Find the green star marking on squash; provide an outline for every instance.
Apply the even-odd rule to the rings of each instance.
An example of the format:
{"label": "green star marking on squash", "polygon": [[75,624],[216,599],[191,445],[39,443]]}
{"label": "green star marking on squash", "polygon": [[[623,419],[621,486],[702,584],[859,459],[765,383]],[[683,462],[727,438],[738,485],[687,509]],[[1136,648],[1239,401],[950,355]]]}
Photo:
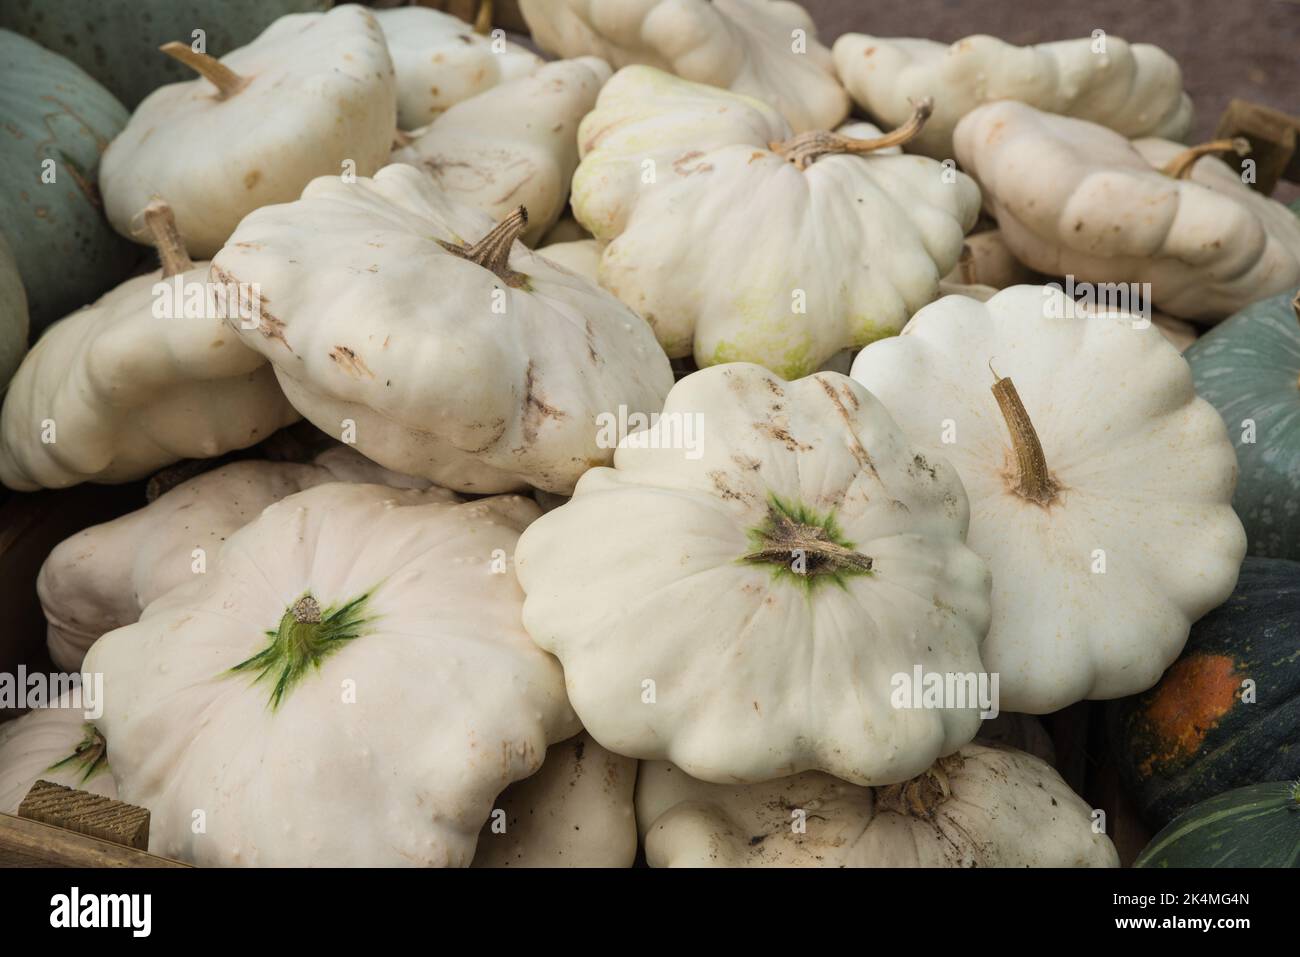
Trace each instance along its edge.
{"label": "green star marking on squash", "polygon": [[371,595],[367,593],[342,605],[322,610],[315,598],[308,594],[302,595],[284,614],[277,629],[265,633],[272,640],[266,649],[230,668],[228,674],[255,671],[254,683],[261,681],[274,682],[268,706],[275,711],[286,696],[311,668],[319,668],[322,661],[362,634],[363,630],[372,620],[365,617],[366,603]]}
{"label": "green star marking on squash", "polygon": [[843,588],[850,577],[872,574],[874,560],[855,551],[856,546],[844,536],[835,520],[834,511],[821,515],[799,502],[786,502],[773,493],[769,495],[768,512],[763,522],[748,532],[753,551],[741,558],[741,562],[771,565],[774,578],[787,578],[810,590],[829,581]]}
{"label": "green star marking on squash", "polygon": [[94,725],[87,723],[83,726],[84,738],[76,747],[73,753],[51,765],[46,771],[53,771],[66,769],[80,771],[80,776],[77,780],[79,784],[83,784],[96,774],[107,768],[107,748],[105,739]]}

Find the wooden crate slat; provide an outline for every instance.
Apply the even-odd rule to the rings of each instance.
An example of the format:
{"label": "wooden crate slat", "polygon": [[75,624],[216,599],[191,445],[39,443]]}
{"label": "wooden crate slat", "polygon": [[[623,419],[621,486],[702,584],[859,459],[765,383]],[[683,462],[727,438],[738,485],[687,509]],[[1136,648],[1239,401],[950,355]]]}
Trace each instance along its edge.
{"label": "wooden crate slat", "polygon": [[147,809],[39,779],[32,787],[19,806],[17,816],[147,852],[150,816]]}
{"label": "wooden crate slat", "polygon": [[188,865],[129,847],[36,821],[7,814],[0,814],[0,867],[95,867],[106,868],[129,867],[188,867]]}
{"label": "wooden crate slat", "polygon": [[1300,119],[1266,106],[1242,99],[1232,99],[1221,118],[1214,138],[1245,137],[1251,144],[1252,150],[1249,156],[1256,163],[1254,188],[1267,195],[1272,193],[1278,181],[1286,179],[1300,183]]}

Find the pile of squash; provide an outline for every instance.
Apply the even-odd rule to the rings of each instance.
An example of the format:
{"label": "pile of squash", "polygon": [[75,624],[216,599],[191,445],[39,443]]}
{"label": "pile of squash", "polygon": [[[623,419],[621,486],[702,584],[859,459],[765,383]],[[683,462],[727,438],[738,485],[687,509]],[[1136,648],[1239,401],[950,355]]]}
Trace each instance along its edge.
{"label": "pile of squash", "polygon": [[[212,865],[651,866],[1117,866],[1107,820],[1064,782],[1038,718],[1086,700],[1106,701],[1113,763],[1157,837],[1139,865],[1287,864],[1296,861],[1300,604],[1300,216],[1250,186],[1248,143],[1186,144],[1193,113],[1177,64],[1161,49],[1100,34],[1023,49],[980,35],[952,44],[848,34],[827,49],[801,7],[763,0],[520,0],[532,43],[428,9],[190,0],[109,56],[67,47],[29,3],[6,4],[0,24],[0,381],[0,482],[15,492],[156,478],[144,508],[71,537],[51,553],[36,581],[56,667],[103,678],[102,712],[89,719],[68,700],[0,726],[0,810],[11,811],[42,777],[149,808],[153,853]],[[284,428],[315,438],[289,457],[265,453]],[[1078,292],[1107,285],[1139,292],[1123,309]],[[96,15],[126,18],[132,5],[111,0]]]}

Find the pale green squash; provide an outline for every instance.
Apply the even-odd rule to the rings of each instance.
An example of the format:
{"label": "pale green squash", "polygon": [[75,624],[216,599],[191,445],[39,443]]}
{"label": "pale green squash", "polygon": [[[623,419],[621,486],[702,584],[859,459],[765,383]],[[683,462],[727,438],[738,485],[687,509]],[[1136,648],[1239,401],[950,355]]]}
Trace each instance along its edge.
{"label": "pale green squash", "polygon": [[121,104],[75,64],[14,33],[0,29],[0,207],[0,231],[8,241],[26,292],[33,333],[92,300],[125,277],[140,256],[136,248],[112,230],[103,214],[97,184],[100,157],[114,136],[125,126],[128,116]]}
{"label": "pale green squash", "polygon": [[1193,371],[1196,391],[1218,409],[1235,447],[1240,472],[1232,503],[1247,532],[1249,555],[1300,560],[1300,307],[1292,306],[1294,291],[1253,303],[1200,338],[1184,354]]}

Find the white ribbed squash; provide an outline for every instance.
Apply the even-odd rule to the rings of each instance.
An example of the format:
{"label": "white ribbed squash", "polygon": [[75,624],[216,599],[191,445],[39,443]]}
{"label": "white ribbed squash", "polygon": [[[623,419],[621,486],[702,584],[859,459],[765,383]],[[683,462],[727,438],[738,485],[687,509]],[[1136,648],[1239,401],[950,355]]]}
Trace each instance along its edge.
{"label": "white ribbed squash", "polygon": [[1231,504],[1237,472],[1235,456],[1218,413],[1196,395],[1188,365],[1154,326],[1127,315],[1070,316],[1064,294],[1050,287],[1018,286],[1002,291],[985,303],[958,296],[946,297],[918,313],[901,336],[866,347],[856,358],[851,375],[888,406],[906,435],[924,454],[950,458],[971,500],[969,545],[991,564],[993,621],[981,650],[985,667],[999,674],[1002,709],[1036,714],[1054,711],[1086,698],[1105,699],[1135,694],[1152,686],[1183,649],[1192,623],[1225,600],[1232,591],[1245,550],[1245,534]]}
{"label": "white ribbed squash", "polygon": [[986,203],[998,220],[1002,239],[1020,261],[1046,275],[1072,275],[1076,282],[1149,283],[1153,306],[1173,316],[1212,324],[1253,301],[1293,289],[1300,281],[1300,220],[1290,210],[1247,186],[1235,172],[1219,159],[1207,155],[1192,163],[1179,162],[1181,176],[1159,169],[1181,154],[1186,160],[1198,155],[1177,144],[1152,139],[1133,143],[1101,125],[1041,112],[1018,102],[1004,101],[980,107],[963,118],[954,135],[958,162],[979,182]]}
{"label": "white ribbed squash", "polygon": [[106,214],[117,232],[141,242],[149,241],[140,213],[155,196],[170,202],[191,254],[210,259],[246,214],[262,206],[291,201],[318,175],[370,175],[387,161],[396,122],[396,90],[392,64],[381,29],[368,9],[349,3],[324,14],[291,14],[279,18],[253,42],[217,60],[176,42],[173,54],[202,73],[202,79],[160,87],[137,107],[130,122],[104,153],[99,180]]}
{"label": "white ribbed squash", "polygon": [[543,49],[563,57],[597,55],[617,68],[636,64],[652,66],[695,82],[720,87],[761,100],[776,109],[796,131],[830,128],[844,120],[851,104],[835,76],[830,51],[817,42],[815,25],[803,7],[787,0],[532,0],[521,0],[520,6],[535,41]]}
{"label": "white ribbed squash", "polygon": [[[453,505],[422,492],[335,482],[283,499],[231,537],[205,575],[150,604],[138,622],[101,637],[86,655],[86,670],[104,674],[104,714],[96,723],[109,741],[121,799],[151,809],[150,850],[204,866],[464,866],[470,863],[482,827],[503,788],[540,768],[547,747],[581,730],[566,700],[560,666],[531,642],[519,622],[522,596],[509,564],[519,530],[539,513],[529,500],[510,495]],[[201,811],[205,828],[192,826]]]}
{"label": "white ribbed squash", "polygon": [[86,717],[84,708],[70,707],[72,700],[66,693],[59,699],[58,706],[35,709],[16,719],[0,724],[0,813],[16,814],[18,806],[36,781],[43,780],[110,798],[117,798],[117,788],[108,765],[106,744],[102,735]]}
{"label": "white ribbed squash", "polygon": [[789,379],[810,373],[836,353],[897,332],[912,313],[936,297],[939,280],[958,262],[964,233],[975,224],[981,201],[971,179],[922,156],[902,155],[888,144],[907,141],[923,115],[860,156],[850,152],[880,133],[869,124],[853,123],[840,130],[855,143],[825,132],[795,135],[774,110],[752,99],[677,78],[649,67],[625,67],[609,81],[579,130],[583,159],[574,178],[571,202],[576,218],[605,245],[600,266],[600,283],[649,321],[670,357],[693,355],[700,368],[728,361],[757,362]]}
{"label": "white ribbed squash", "polygon": [[[895,708],[892,681],[920,664],[928,672],[980,672],[979,645],[987,627],[987,567],[963,543],[967,517],[966,495],[947,461],[909,447],[883,406],[848,377],[823,372],[789,384],[754,364],[731,364],[696,372],[675,385],[658,423],[623,440],[612,468],[592,469],[580,480],[571,500],[533,523],[520,540],[516,564],[527,597],[523,617],[532,639],[563,662],[570,699],[592,737],[614,752],[640,758],[671,760],[700,779],[753,782],[815,768],[858,783],[889,783],[908,779],[973,737],[980,726],[979,707]],[[698,417],[699,442],[683,441],[687,417]]]}
{"label": "white ribbed squash", "polygon": [[636,792],[637,816],[651,867],[1117,867],[1119,858],[1111,841],[1093,828],[1092,811],[1047,764],[1024,752],[972,742],[907,783],[881,788],[862,788],[813,771],[754,785],[710,784],[694,780],[666,761],[642,764]]}
{"label": "white ribbed squash", "polygon": [[932,96],[936,114],[913,143],[913,149],[940,159],[953,157],[952,134],[960,119],[981,104],[1003,99],[1023,102],[1043,110],[1101,123],[1127,137],[1156,136],[1179,139],[1188,133],[1194,112],[1177,61],[1162,49],[1148,44],[1131,44],[1117,37],[1077,39],[1020,47],[986,35],[971,36],[949,45],[925,39],[879,37],[850,33],[836,40],[833,50],[835,69],[856,103],[881,122],[897,126],[911,113],[911,102]]}
{"label": "white ribbed squash", "polygon": [[[217,314],[206,293],[207,263],[192,263],[179,243],[165,207],[155,203],[148,212],[164,262],[163,269],[128,280],[94,303],[50,326],[23,360],[6,393],[0,419],[0,482],[13,489],[61,488],[82,482],[120,483],[135,480],[183,458],[206,458],[253,445],[299,417],[284,397],[266,360],[240,342],[239,336]],[[164,297],[159,282],[173,291]],[[191,291],[204,294],[186,302]]]}
{"label": "white ribbed squash", "polygon": [[597,282],[602,246],[596,239],[579,239],[578,240],[559,242],[539,247],[535,252],[553,262],[558,264],[593,282]]}
{"label": "white ribbed squash", "polygon": [[578,59],[548,63],[533,73],[505,83],[452,107],[392,154],[393,162],[413,164],[426,173],[450,199],[477,208],[499,220],[521,204],[529,210],[529,221],[520,238],[531,246],[559,219],[568,200],[569,184],[578,163],[577,132],[580,121],[593,108],[599,90],[612,73],[606,62],[590,56]]}
{"label": "white ribbed squash", "polygon": [[450,14],[424,7],[412,6],[373,11],[383,31],[396,74],[398,127],[404,130],[412,130],[426,125],[455,104],[500,84],[531,73],[542,65],[542,60],[524,47],[502,40],[500,52],[493,48],[494,40],[478,34],[464,21]]}
{"label": "white ribbed squash", "polygon": [[541,770],[506,789],[497,800],[491,817],[481,832],[473,867],[630,867],[636,857],[638,838],[633,802],[638,762],[606,751],[585,732],[549,748]]}
{"label": "white ribbed squash", "polygon": [[299,201],[250,214],[211,266],[218,280],[259,284],[264,301],[259,329],[232,318],[245,342],[272,361],[288,399],[321,429],[341,439],[349,421],[355,424],[355,447],[369,458],[403,474],[418,475],[459,491],[491,492],[532,485],[566,495],[585,469],[611,460],[613,447],[602,447],[596,417],[606,411],[657,412],[673,380],[669,363],[646,323],[602,289],[513,242],[528,217],[518,210],[495,227],[486,214],[451,201],[414,167],[396,164],[353,184],[326,177],[312,183]]}
{"label": "white ribbed squash", "polygon": [[[348,448],[338,447],[321,454],[313,464],[263,461],[238,461],[198,476],[179,485],[142,508],[111,521],[85,529],[56,546],[42,566],[35,586],[47,621],[47,643],[53,663],[66,670],[79,670],[87,648],[102,634],[136,621],[147,604],[205,571],[208,558],[215,559],[222,542],[275,501],[314,486],[337,481],[380,484],[400,488],[426,488],[429,483],[391,473]],[[201,560],[196,559],[195,550],[202,550]],[[457,498],[447,491],[450,502]]]}

